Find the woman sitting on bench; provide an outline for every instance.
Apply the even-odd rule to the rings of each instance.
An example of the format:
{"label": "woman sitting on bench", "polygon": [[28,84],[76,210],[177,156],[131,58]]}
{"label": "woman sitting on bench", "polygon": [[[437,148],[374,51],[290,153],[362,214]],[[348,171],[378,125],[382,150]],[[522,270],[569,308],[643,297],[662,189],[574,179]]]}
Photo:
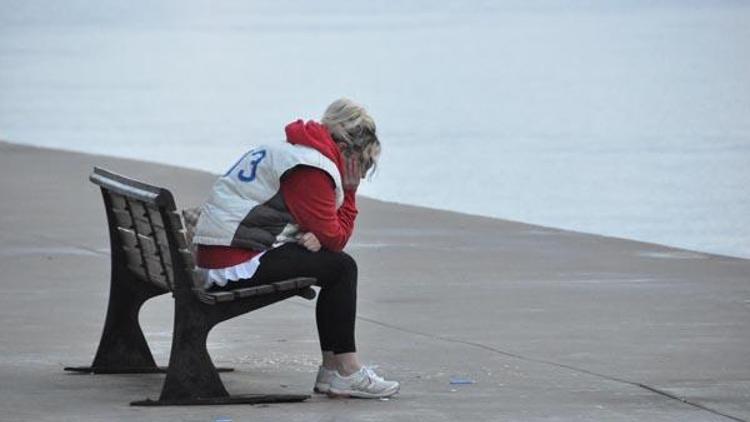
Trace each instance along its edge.
{"label": "woman sitting on bench", "polygon": [[372,398],[388,397],[398,392],[399,382],[384,380],[358,361],[355,344],[357,265],[353,258],[342,251],[352,233],[357,213],[355,194],[360,181],[374,165],[380,153],[380,144],[375,132],[374,121],[363,107],[347,99],[338,99],[327,108],[321,123],[298,120],[286,126],[286,143],[256,147],[248,152],[214,184],[210,197],[203,205],[193,241],[197,246],[197,265],[207,271],[207,289],[216,291],[258,285],[295,277],[315,277],[321,288],[316,307],[316,319],[323,361],[315,382],[315,391],[333,396]]}

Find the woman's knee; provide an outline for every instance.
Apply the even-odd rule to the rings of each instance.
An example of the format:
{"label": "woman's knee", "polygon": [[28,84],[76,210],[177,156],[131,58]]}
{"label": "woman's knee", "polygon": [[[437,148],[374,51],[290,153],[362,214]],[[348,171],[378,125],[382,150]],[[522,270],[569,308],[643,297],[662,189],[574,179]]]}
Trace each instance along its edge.
{"label": "woman's knee", "polygon": [[358,269],[356,261],[352,256],[345,252],[339,252],[339,257],[345,270],[347,271],[356,273]]}
{"label": "woman's knee", "polygon": [[338,270],[340,274],[340,279],[345,282],[356,286],[357,280],[358,271],[358,267],[355,259],[348,254],[344,252],[338,252],[336,258]]}

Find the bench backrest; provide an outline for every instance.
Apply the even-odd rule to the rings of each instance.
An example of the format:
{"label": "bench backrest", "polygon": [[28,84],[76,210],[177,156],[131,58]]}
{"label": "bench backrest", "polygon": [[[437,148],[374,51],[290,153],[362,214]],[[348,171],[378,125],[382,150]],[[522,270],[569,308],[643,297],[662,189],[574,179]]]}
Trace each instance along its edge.
{"label": "bench backrest", "polygon": [[89,180],[101,187],[109,224],[111,251],[113,258],[113,269],[117,266],[131,272],[136,278],[152,284],[165,291],[193,290],[193,274],[195,265],[186,240],[181,219],[177,211],[172,194],[166,189],[141,182],[96,167]]}

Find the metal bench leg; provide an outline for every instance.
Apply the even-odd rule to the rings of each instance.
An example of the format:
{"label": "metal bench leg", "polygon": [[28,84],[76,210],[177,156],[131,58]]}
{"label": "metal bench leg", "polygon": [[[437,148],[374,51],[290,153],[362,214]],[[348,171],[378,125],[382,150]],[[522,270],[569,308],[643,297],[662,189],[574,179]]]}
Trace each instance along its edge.
{"label": "metal bench leg", "polygon": [[175,298],[175,320],[173,341],[169,366],[159,400],[146,400],[131,402],[135,406],[198,405],[246,404],[289,402],[299,402],[307,399],[310,395],[240,395],[230,396],[223,384],[206,348],[206,339],[211,328],[222,319],[212,318],[204,311],[207,306],[195,300],[182,301]]}
{"label": "metal bench leg", "polygon": [[[108,309],[102,336],[92,366],[76,367],[65,367],[63,370],[80,373],[107,374],[167,373],[167,368],[163,366],[157,366],[146,341],[139,323],[138,316],[140,308],[146,300],[164,293],[163,292],[138,280],[131,280],[117,282],[113,281],[111,285]],[[230,372],[235,370],[230,367],[221,367],[216,370],[222,372]]]}
{"label": "metal bench leg", "polygon": [[[164,372],[161,368],[157,367],[143,334],[138,319],[138,312],[143,303],[150,298],[164,292],[153,288],[137,280],[127,280],[119,281],[113,277],[111,284],[108,309],[102,336],[93,362],[90,367],[66,367],[65,370],[70,371],[88,373],[147,373]],[[142,286],[138,289],[131,288],[132,282]]]}

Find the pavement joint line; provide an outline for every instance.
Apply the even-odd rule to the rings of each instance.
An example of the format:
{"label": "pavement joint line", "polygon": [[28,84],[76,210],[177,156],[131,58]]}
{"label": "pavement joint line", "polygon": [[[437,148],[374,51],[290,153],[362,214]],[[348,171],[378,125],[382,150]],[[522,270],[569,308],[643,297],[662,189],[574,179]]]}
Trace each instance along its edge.
{"label": "pavement joint line", "polygon": [[[626,384],[644,389],[660,395],[717,415],[722,416],[740,422],[747,422],[746,420],[730,415],[697,403],[690,401],[684,397],[680,397],[663,390],[645,384],[584,369],[568,365],[536,358],[532,358],[507,352],[479,343],[455,339],[439,336],[430,336],[433,338],[455,343],[468,345],[522,360],[531,362],[540,363],[571,370],[571,371],[583,373],[611,381]],[[376,321],[367,321],[373,323],[379,323]]]}
{"label": "pavement joint line", "polygon": [[[441,336],[401,327],[382,322],[368,317],[361,316],[357,316],[357,319],[379,326],[411,334],[422,336],[436,340],[469,346],[482,349],[490,352],[525,361],[544,364],[570,370],[576,372],[582,373],[614,382],[625,384],[643,389],[675,401],[703,410],[707,412],[739,422],[748,422],[747,420],[739,418],[691,401],[683,397],[680,397],[663,390],[641,383],[599,373],[581,368],[542,359],[528,357],[510,352],[505,351],[480,343]],[[298,302],[294,304],[309,308],[314,308],[314,306]]]}

